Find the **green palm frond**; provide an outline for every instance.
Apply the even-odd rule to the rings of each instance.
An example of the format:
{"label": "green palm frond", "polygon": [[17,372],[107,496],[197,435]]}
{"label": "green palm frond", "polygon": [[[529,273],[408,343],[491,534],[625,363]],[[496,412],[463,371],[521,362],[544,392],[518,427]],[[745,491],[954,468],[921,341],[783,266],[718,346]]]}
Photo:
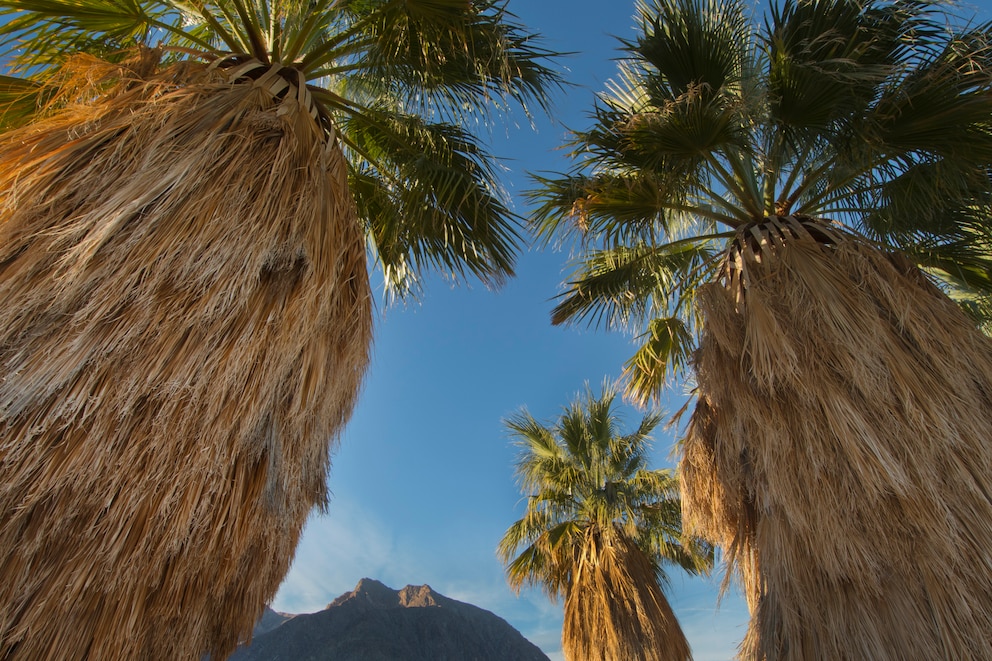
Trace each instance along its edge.
{"label": "green palm frond", "polygon": [[715,253],[709,243],[713,237],[695,237],[689,240],[654,246],[640,244],[630,247],[622,246],[595,251],[579,263],[577,273],[573,275],[552,314],[553,324],[585,322],[595,326],[603,325],[609,328],[635,329],[668,308],[684,288],[694,286],[700,278],[710,274]]}
{"label": "green palm frond", "polygon": [[351,71],[351,84],[360,85],[374,98],[393,93],[398,85],[417,92],[403,100],[419,113],[445,111],[449,120],[466,112],[484,115],[496,109],[506,109],[501,100],[509,98],[523,105],[532,102],[547,109],[548,71],[539,61],[553,53],[540,48],[536,39],[516,26],[504,3],[489,1],[469,3],[448,0],[439,2],[363,2],[335,3],[349,7],[362,31],[340,49],[333,49],[326,45],[314,49],[301,59],[303,64],[321,72],[332,72],[331,62],[342,61],[353,67],[355,57],[342,57],[337,51],[353,51],[361,43],[361,67]]}
{"label": "green palm frond", "polygon": [[962,300],[979,299],[987,298],[992,289],[992,237],[987,226],[979,226],[969,233],[962,232],[962,239],[955,241],[944,241],[937,243],[918,242],[913,244],[907,252],[910,258],[929,271],[938,273],[941,280],[945,282],[954,290],[958,291]]}
{"label": "green palm frond", "polygon": [[751,41],[750,26],[742,3],[736,0],[689,0],[677,3],[660,0],[638,0],[636,19],[639,23],[641,35],[635,40],[623,42],[623,50],[630,54],[630,63],[651,72],[646,77],[648,94],[656,101],[674,101],[695,90],[701,90],[703,95],[719,95],[723,90],[740,84]]}
{"label": "green palm frond", "polygon": [[0,106],[3,110],[0,120],[0,129],[10,129],[27,123],[46,102],[44,86],[37,82],[20,78],[0,75]]}
{"label": "green palm frond", "polygon": [[357,154],[352,160],[352,189],[361,218],[367,223],[367,235],[391,287],[400,294],[410,289],[412,276],[427,267],[457,275],[468,272],[489,284],[498,285],[513,272],[514,247],[521,241],[513,217],[495,186],[496,176],[482,146],[472,136],[453,124],[424,122],[423,118],[375,109],[352,115],[342,126],[345,138]]}
{"label": "green palm frond", "polygon": [[551,599],[558,599],[565,595],[572,575],[574,547],[583,537],[583,528],[574,521],[565,521],[555,525],[551,525],[533,537],[525,537],[529,543],[522,551],[517,552],[518,546],[509,547],[508,541],[512,536],[511,529],[499,547],[498,555],[507,566],[506,570],[509,586],[518,593],[525,585],[540,586]]}
{"label": "green palm frond", "polygon": [[[768,78],[770,119],[793,139],[808,139],[808,135],[833,130],[833,124],[866,111],[877,95],[877,89],[893,72],[893,67],[915,31],[932,31],[932,27],[926,24],[923,4],[897,3],[890,6],[866,5],[840,0],[826,0],[815,2],[788,2],[773,7],[765,27],[765,40],[768,53]],[[797,131],[804,137],[789,134]]]}
{"label": "green palm frond", "polygon": [[[626,365],[627,393],[639,401],[658,396],[667,379],[687,363],[698,329],[689,313],[694,290],[708,279],[687,276],[702,272],[643,257],[686,241],[764,222],[768,217],[798,214],[840,223],[909,258],[960,291],[973,313],[985,308],[974,303],[992,292],[989,267],[992,185],[992,24],[971,24],[947,13],[947,5],[928,1],[790,0],[773,4],[762,20],[752,20],[741,3],[698,0],[649,0],[638,4],[638,37],[620,42],[623,55],[617,77],[596,100],[587,130],[575,131],[569,144],[574,168],[565,174],[534,177],[532,227],[545,240],[577,241],[584,253],[551,319],[599,325],[637,334],[638,352]],[[713,240],[707,248],[718,255],[727,243]],[[678,288],[671,284],[676,272],[683,276]]]}
{"label": "green palm frond", "polygon": [[[686,224],[689,213],[697,210],[692,197],[698,187],[692,180],[692,172],[684,176],[672,169],[662,172],[634,173],[629,175],[601,173],[594,178],[579,174],[558,179],[535,175],[531,178],[542,187],[528,193],[529,200],[538,205],[533,212],[533,225],[538,235],[547,239],[553,237],[586,239],[600,236],[609,243],[632,243],[638,241],[653,241],[670,232],[676,232]],[[732,221],[738,210],[726,204],[703,209],[696,216],[706,222]]]}
{"label": "green palm frond", "polygon": [[625,362],[623,375],[626,385],[626,391],[632,399],[644,406],[662,392],[673,376],[678,377],[689,367],[695,346],[695,336],[692,326],[684,319],[677,317],[659,317],[650,320],[647,331],[636,339],[640,346],[631,358]]}

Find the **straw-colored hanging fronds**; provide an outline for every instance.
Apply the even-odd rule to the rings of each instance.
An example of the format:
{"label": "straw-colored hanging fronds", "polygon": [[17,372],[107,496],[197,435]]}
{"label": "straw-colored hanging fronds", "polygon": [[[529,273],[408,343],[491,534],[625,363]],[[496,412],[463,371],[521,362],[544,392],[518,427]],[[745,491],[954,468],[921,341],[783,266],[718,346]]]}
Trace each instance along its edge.
{"label": "straw-colored hanging fronds", "polygon": [[[249,631],[288,568],[302,527],[311,507],[325,503],[330,443],[350,412],[367,361],[371,314],[363,240],[348,191],[344,155],[312,118],[305,90],[279,69],[248,62],[236,69],[187,64],[142,78],[117,73],[120,85],[82,99],[37,124],[0,136],[0,482],[0,657],[22,659],[198,659],[204,651],[222,659]],[[93,80],[106,80],[106,66],[93,64]]]}
{"label": "straw-colored hanging fronds", "polygon": [[623,535],[591,528],[586,533],[574,574],[566,595],[562,638],[565,657],[572,661],[688,661],[692,658],[690,648],[675,615],[663,594],[651,563],[638,546]]}
{"label": "straw-colored hanging fronds", "polygon": [[723,281],[706,286],[699,297],[705,321],[697,362],[699,397],[681,459],[686,525],[724,546],[732,566],[741,574],[753,616],[740,656],[751,661],[992,659],[992,344],[961,311],[911,265],[837,229],[811,219],[774,218],[742,231],[728,255]]}

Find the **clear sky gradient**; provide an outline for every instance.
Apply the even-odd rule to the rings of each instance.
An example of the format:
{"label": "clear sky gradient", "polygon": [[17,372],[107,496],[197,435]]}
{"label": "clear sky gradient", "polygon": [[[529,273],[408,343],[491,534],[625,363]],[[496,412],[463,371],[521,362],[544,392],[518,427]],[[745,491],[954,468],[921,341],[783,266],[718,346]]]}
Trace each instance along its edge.
{"label": "clear sky gradient", "polygon": [[[516,277],[496,293],[475,282],[454,286],[439,278],[428,280],[419,301],[386,307],[379,303],[372,361],[359,404],[337,450],[329,482],[333,494],[328,514],[310,519],[291,570],[272,605],[276,610],[297,613],[317,611],[367,576],[397,589],[409,584],[427,584],[447,596],[480,606],[501,616],[558,661],[563,607],[536,589],[513,595],[494,550],[507,527],[523,513],[523,503],[513,477],[514,452],[501,421],[524,406],[539,420],[551,421],[587,382],[597,391],[604,378],[615,378],[633,350],[629,337],[596,329],[551,327],[548,314],[567,274],[568,253],[533,248],[520,256]],[[560,61],[572,86],[558,96],[553,120],[538,116],[536,133],[521,112],[515,112],[490,137],[507,170],[504,181],[517,213],[528,209],[520,194],[530,186],[526,172],[563,171],[569,167],[560,148],[567,128],[586,128],[594,94],[615,74],[618,40],[633,37],[634,1],[510,0],[509,7],[522,23],[543,36],[545,47],[574,54]],[[674,570],[667,594],[691,643],[697,661],[724,661],[733,657],[746,628],[747,612],[740,595],[733,591],[717,604],[721,571],[709,578],[689,579]],[[672,466],[673,433],[661,429],[655,434],[654,467]],[[988,21],[991,0],[984,0],[965,12]],[[624,406],[625,421],[635,426],[642,412]]]}

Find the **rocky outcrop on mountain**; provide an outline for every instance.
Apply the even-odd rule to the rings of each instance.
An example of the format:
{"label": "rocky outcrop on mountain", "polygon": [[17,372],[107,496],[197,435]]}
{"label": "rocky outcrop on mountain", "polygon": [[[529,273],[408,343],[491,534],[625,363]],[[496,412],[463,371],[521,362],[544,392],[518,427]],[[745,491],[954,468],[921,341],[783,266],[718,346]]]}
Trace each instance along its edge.
{"label": "rocky outcrop on mountain", "polygon": [[504,620],[489,611],[441,595],[426,585],[405,587],[397,592],[377,581],[365,578],[361,580],[354,590],[337,598],[323,611],[291,616],[268,610],[260,621],[251,644],[240,648],[230,657],[230,661],[507,661],[547,661],[547,657]]}

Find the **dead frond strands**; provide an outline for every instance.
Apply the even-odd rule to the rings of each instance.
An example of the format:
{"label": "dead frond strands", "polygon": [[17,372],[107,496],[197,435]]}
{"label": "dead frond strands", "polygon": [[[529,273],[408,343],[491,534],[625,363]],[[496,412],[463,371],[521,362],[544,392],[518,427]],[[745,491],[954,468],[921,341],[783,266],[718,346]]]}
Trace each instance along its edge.
{"label": "dead frond strands", "polygon": [[777,218],[740,237],[729,253],[723,281],[706,287],[699,298],[705,321],[697,362],[699,395],[680,463],[686,525],[719,544],[742,580],[753,618],[739,655],[748,661],[992,659],[992,380],[992,344],[958,308],[910,265],[840,231],[811,219]]}
{"label": "dead frond strands", "polygon": [[287,571],[307,514],[325,503],[330,444],[349,415],[367,362],[372,312],[363,239],[350,197],[343,154],[317,125],[292,84],[276,98],[271,77],[233,81],[224,70],[189,64],[141,79],[122,79],[117,88],[70,103],[43,122],[0,136],[0,394],[0,657],[20,659],[199,659],[205,651],[221,659],[250,634],[255,619]]}
{"label": "dead frond strands", "polygon": [[574,578],[566,596],[562,637],[565,656],[570,661],[690,661],[692,657],[689,646],[675,615],[660,588],[650,561],[636,545],[622,535],[590,529],[587,533]]}

